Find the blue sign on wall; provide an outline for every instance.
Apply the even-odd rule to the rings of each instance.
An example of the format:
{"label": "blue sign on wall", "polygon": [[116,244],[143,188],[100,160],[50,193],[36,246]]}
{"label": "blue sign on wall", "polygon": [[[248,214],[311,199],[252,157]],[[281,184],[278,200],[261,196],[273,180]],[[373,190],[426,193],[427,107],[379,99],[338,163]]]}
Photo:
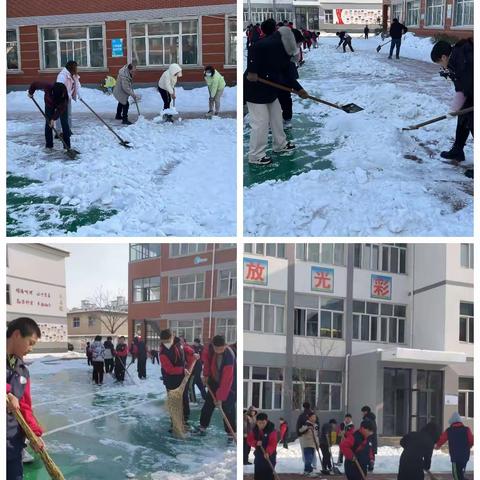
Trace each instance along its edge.
{"label": "blue sign on wall", "polygon": [[124,56],[123,49],[123,38],[115,38],[113,39],[112,40],[112,57],[122,57]]}

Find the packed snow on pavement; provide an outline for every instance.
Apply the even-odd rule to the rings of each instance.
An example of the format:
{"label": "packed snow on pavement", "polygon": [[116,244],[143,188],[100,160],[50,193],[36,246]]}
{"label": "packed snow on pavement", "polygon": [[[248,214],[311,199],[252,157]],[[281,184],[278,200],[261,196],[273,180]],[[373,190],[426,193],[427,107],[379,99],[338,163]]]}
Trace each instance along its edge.
{"label": "packed snow on pavement", "polygon": [[[161,109],[160,97],[153,88],[137,90],[142,96],[139,118],[134,105],[130,107],[130,119],[136,122],[127,128],[113,119],[117,104],[113,97],[94,89],[82,88],[82,95],[86,102],[101,114],[120,136],[131,143],[133,149],[126,149],[83,105],[73,102],[72,147],[82,152],[73,162],[64,155],[59,141],[55,141],[55,152],[45,153],[43,119],[25,92],[12,92],[7,95],[8,114],[7,131],[7,195],[7,226],[10,235],[51,236],[60,235],[99,236],[215,236],[235,235],[236,229],[236,118],[190,119],[181,120],[182,112],[207,112],[208,94],[205,88],[177,91],[177,109],[180,118],[174,124],[158,122]],[[236,88],[227,88],[222,111],[235,110]],[[43,107],[43,92],[36,92],[36,98]]]}
{"label": "packed snow on pavement", "polygon": [[[303,469],[302,453],[299,441],[297,439],[294,443],[289,443],[289,449],[284,449],[279,445],[277,448],[277,460],[276,471],[280,473],[301,473]],[[399,447],[379,447],[378,452],[375,458],[375,473],[397,473],[401,454],[403,449]],[[431,471],[435,473],[451,472],[451,466],[449,454],[439,450],[433,451]],[[332,446],[332,453],[334,461],[338,459],[339,450],[339,446]],[[467,471],[473,471],[473,465],[474,461],[473,453],[467,466]],[[244,473],[253,473],[253,465],[249,466],[244,466]],[[320,467],[321,465],[317,457],[317,462]],[[343,466],[339,467],[343,472]]]}
{"label": "packed snow on pavement", "polygon": [[[229,480],[234,478],[236,469],[236,452],[234,447],[227,447],[227,441],[219,413],[214,413],[211,425],[205,437],[191,437],[184,440],[175,439],[168,432],[170,422],[165,402],[166,394],[160,375],[160,367],[147,362],[147,380],[136,379],[136,364],[128,369],[133,381],[127,374],[124,385],[115,384],[111,375],[106,375],[103,386],[92,385],[91,378],[92,368],[87,366],[85,358],[75,360],[71,354],[67,357],[30,355],[26,359],[31,374],[33,409],[45,431],[44,440],[51,455],[68,480],[82,480],[88,478],[148,480]],[[26,465],[26,480],[45,480],[49,478],[40,460],[36,459],[34,463]],[[201,405],[192,404],[191,424],[198,424]],[[72,426],[62,430],[67,424]]]}
{"label": "packed snow on pavement", "polygon": [[[306,64],[299,69],[301,85],[312,95],[342,104],[355,103],[364,108],[362,112],[350,114],[307,100],[294,99],[293,127],[286,135],[315,162],[320,154],[330,167],[310,170],[281,181],[275,175],[275,169],[281,169],[284,162],[295,162],[295,156],[273,156],[273,164],[266,166],[248,166],[249,169],[274,169],[270,179],[248,186],[244,191],[244,230],[246,235],[269,236],[470,236],[473,230],[473,181],[464,176],[464,166],[454,166],[440,158],[441,150],[450,150],[454,137],[457,119],[449,119],[418,130],[406,132],[402,128],[448,112],[454,95],[453,83],[439,76],[440,68],[430,61],[431,39],[422,39],[407,33],[399,59],[388,60],[388,44],[378,54],[375,47],[383,42],[377,37],[368,40],[353,38],[354,53],[343,53],[336,37],[319,37],[319,49],[313,49],[305,55]],[[473,164],[473,141],[469,139],[465,151],[467,159],[465,167]],[[299,128],[304,117],[309,119],[309,129]],[[334,145],[321,154],[322,145]]]}

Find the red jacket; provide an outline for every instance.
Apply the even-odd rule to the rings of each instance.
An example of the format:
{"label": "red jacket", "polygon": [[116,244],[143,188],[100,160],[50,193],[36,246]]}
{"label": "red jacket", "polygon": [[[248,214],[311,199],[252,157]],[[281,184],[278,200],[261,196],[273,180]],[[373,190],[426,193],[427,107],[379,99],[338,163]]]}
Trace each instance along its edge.
{"label": "red jacket", "polygon": [[29,94],[32,95],[38,90],[43,90],[45,94],[44,97],[45,105],[55,110],[52,116],[52,120],[56,120],[60,117],[67,107],[68,103],[68,93],[65,99],[61,104],[56,104],[53,96],[51,92],[52,91],[53,83],[42,81],[38,81],[31,84],[29,90]]}
{"label": "red jacket", "polygon": [[180,359],[181,354],[180,349],[180,343],[174,343],[170,349],[173,349],[172,353],[175,359],[173,363],[172,362],[166,353],[166,348],[161,348],[161,352],[159,357],[163,371],[168,375],[184,375],[185,365],[190,366],[193,360],[194,350],[188,345],[184,343],[183,348],[185,359],[184,365],[175,365]]}
{"label": "red jacket", "polygon": [[[277,433],[275,429],[272,429],[268,435],[268,442],[265,450],[268,454],[270,456],[276,453],[277,441]],[[257,446],[257,441],[262,440],[264,434],[263,430],[259,430],[256,428],[249,433],[247,437],[247,442],[249,446],[255,449]],[[259,434],[257,439],[255,435],[255,430],[257,430]]]}
{"label": "red jacket", "polygon": [[[30,378],[28,378],[22,398],[19,400],[20,410],[25,420],[32,430],[37,436],[41,436],[44,433],[33,413],[31,395]],[[11,392],[11,386],[7,382],[6,387],[6,392],[7,394]]]}
{"label": "red jacket", "polygon": [[218,387],[215,394],[218,401],[227,401],[231,391],[235,389],[234,383],[235,379],[235,371],[236,359],[233,350],[229,347],[226,348],[223,355],[222,363],[220,367],[220,372],[217,371],[217,355],[214,350],[213,345],[209,345],[208,348],[204,348],[202,353],[203,369],[203,375],[208,378],[215,380],[218,372],[219,375]]}
{"label": "red jacket", "polygon": [[[439,449],[440,448],[448,441],[448,433],[446,429],[441,435],[435,446],[435,448]],[[470,448],[473,446],[474,442],[473,435],[469,427],[464,427],[466,428],[468,444]],[[462,422],[452,423],[451,428],[462,427],[465,425]]]}
{"label": "red jacket", "polygon": [[280,442],[283,442],[285,437],[286,432],[287,434],[288,424],[285,422],[284,422],[280,424]]}
{"label": "red jacket", "polygon": [[[358,453],[368,447],[368,441],[369,441],[368,437],[363,439],[363,441],[357,448],[355,452],[353,450],[355,443],[355,438],[354,434],[355,432],[350,433],[352,434],[347,434],[344,438],[340,444],[340,450],[343,454],[346,459],[352,461],[353,457],[358,455]],[[369,450],[369,456],[370,460],[374,460],[374,455],[373,450],[371,447]]]}

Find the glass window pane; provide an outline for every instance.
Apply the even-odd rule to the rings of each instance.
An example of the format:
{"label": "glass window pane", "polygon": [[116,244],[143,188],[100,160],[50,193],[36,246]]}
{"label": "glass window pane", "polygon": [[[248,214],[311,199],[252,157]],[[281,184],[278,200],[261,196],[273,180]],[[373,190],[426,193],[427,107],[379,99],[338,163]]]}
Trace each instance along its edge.
{"label": "glass window pane", "polygon": [[320,410],[325,411],[331,410],[330,409],[330,402],[329,404],[330,396],[330,386],[327,384],[320,384],[319,395],[319,400],[318,404]]}
{"label": "glass window pane", "polygon": [[44,45],[44,53],[45,57],[44,60],[44,64],[45,68],[58,68],[57,47],[56,42],[45,42]]}
{"label": "glass window pane", "polygon": [[262,311],[263,307],[260,305],[254,305],[254,331],[262,331]]}
{"label": "glass window pane", "polygon": [[281,409],[282,407],[282,384],[276,383],[274,385],[274,408],[277,409]]}
{"label": "glass window pane", "polygon": [[281,292],[273,292],[272,290],[270,298],[270,303],[277,305],[285,305],[285,293]]}
{"label": "glass window pane", "polygon": [[389,321],[389,343],[396,343],[397,341],[397,319],[395,318],[390,318]]}
{"label": "glass window pane", "polygon": [[321,297],[321,305],[322,309],[325,309],[339,311],[343,312],[344,306],[344,304],[343,299],[339,299],[326,297]]}
{"label": "glass window pane", "polygon": [[166,65],[173,63],[178,63],[178,37],[164,37],[164,46],[165,56],[164,61]]}
{"label": "glass window pane", "polygon": [[458,388],[462,390],[473,390],[474,386],[474,383],[473,378],[469,377],[459,377],[459,386]]}
{"label": "glass window pane", "polygon": [[16,42],[17,39],[16,30],[7,30],[7,42]]}
{"label": "glass window pane", "polygon": [[402,305],[395,305],[394,308],[394,316],[405,318],[406,318],[406,307]]}
{"label": "glass window pane", "polygon": [[390,264],[390,269],[389,271],[393,273],[398,273],[398,248],[394,247],[393,246],[390,250],[391,255]]}
{"label": "glass window pane", "polygon": [[474,314],[474,312],[473,303],[461,302],[460,303],[460,314],[463,315],[473,316]]}
{"label": "glass window pane", "polygon": [[318,263],[320,260],[320,255],[319,257],[320,251],[319,244],[309,244],[308,247],[308,259],[309,261]]}
{"label": "glass window pane", "polygon": [[149,38],[149,65],[163,65],[163,40],[160,36],[160,38]]}
{"label": "glass window pane", "polygon": [[162,22],[158,23],[148,23],[148,36],[159,35],[171,35],[179,33],[179,22]]}
{"label": "glass window pane", "polygon": [[284,243],[280,243],[278,244],[277,245],[277,256],[280,258],[285,258],[286,254],[285,253],[285,245]]}
{"label": "glass window pane", "polygon": [[[145,38],[132,38],[132,54],[133,60],[137,61],[137,64],[144,66],[146,65],[146,53]],[[172,254],[173,257],[176,254]]]}
{"label": "glass window pane", "polygon": [[276,245],[272,243],[267,243],[266,246],[266,255],[269,256],[275,257],[276,253]]}
{"label": "glass window pane", "polygon": [[296,258],[300,260],[305,260],[305,248],[306,244],[300,243],[298,244],[296,244]]}
{"label": "glass window pane", "polygon": [[322,252],[321,261],[322,263],[333,264],[333,251],[334,245],[332,244],[322,244]]}
{"label": "glass window pane", "polygon": [[381,313],[382,315],[391,316],[393,315],[393,305],[391,304],[381,304]]}
{"label": "glass window pane", "polygon": [[267,380],[267,367],[252,367],[252,378],[258,380]]}
{"label": "glass window pane", "polygon": [[253,382],[252,385],[252,404],[255,406],[259,406],[260,404],[260,389],[261,383],[259,382]]}
{"label": "glass window pane", "polygon": [[102,39],[103,37],[103,31],[102,26],[90,26],[89,29],[89,33],[90,39]]}
{"label": "glass window pane", "polygon": [[388,259],[388,255],[389,249],[387,246],[383,246],[382,249],[382,266],[381,270],[384,271],[389,271]]}
{"label": "glass window pane", "polygon": [[131,36],[145,36],[145,24],[131,24],[130,26]]}
{"label": "glass window pane", "polygon": [[402,249],[400,251],[400,273],[406,273],[406,250]]}
{"label": "glass window pane", "polygon": [[305,397],[305,401],[309,402],[314,409],[317,403],[316,398],[316,384],[307,383],[306,385],[305,383],[305,391],[304,395]]}
{"label": "glass window pane", "polygon": [[43,33],[43,36],[44,40],[56,40],[57,38],[56,29],[52,28],[44,28],[46,29],[42,29]]}
{"label": "glass window pane", "polygon": [[244,325],[244,330],[250,330],[250,320],[251,304],[247,303],[244,303],[243,313]]}
{"label": "glass window pane", "polygon": [[342,338],[343,314],[337,312],[333,312],[333,328],[332,332],[333,334],[333,338]]}
{"label": "glass window pane", "polygon": [[272,400],[273,386],[272,382],[263,382],[262,403],[262,407],[260,408],[268,410],[272,409]]}
{"label": "glass window pane", "polygon": [[87,37],[87,31],[86,27],[64,27],[66,28],[62,28],[58,29],[59,37],[60,40],[66,39],[64,40],[79,39],[86,39]]}
{"label": "glass window pane", "polygon": [[264,308],[264,332],[271,333],[275,332],[274,331],[274,307],[270,305],[265,305]]}
{"label": "glass window pane", "polygon": [[318,312],[310,310],[308,311],[307,312],[307,336],[318,336]]}
{"label": "glass window pane", "polygon": [[306,311],[303,309],[295,309],[294,314],[294,335],[305,335],[305,317]]}
{"label": "glass window pane", "polygon": [[323,337],[331,337],[332,335],[331,327],[332,319],[332,312],[326,311],[321,311],[321,323],[320,336]]}
{"label": "glass window pane", "polygon": [[341,408],[341,386],[339,385],[331,385],[331,410],[340,410]]}
{"label": "glass window pane", "polygon": [[334,263],[337,265],[344,265],[345,263],[345,259],[344,244],[335,244]]}
{"label": "glass window pane", "polygon": [[320,372],[320,376],[319,381],[325,383],[342,383],[342,372],[340,371],[327,370],[323,370]]}
{"label": "glass window pane", "polygon": [[353,315],[353,330],[352,335],[354,339],[359,339],[359,325],[360,319],[359,315]]}
{"label": "glass window pane", "polygon": [[182,35],[182,65],[192,65],[197,64],[197,35]]}
{"label": "glass window pane", "polygon": [[264,255],[264,244],[262,243],[258,243],[254,246],[256,246],[256,253],[260,255]]}
{"label": "glass window pane", "polygon": [[357,313],[365,313],[365,302],[361,301],[354,300],[353,303],[353,311]]}
{"label": "glass window pane", "polygon": [[379,305],[378,303],[368,302],[367,303],[366,313],[375,314],[376,316],[379,312]]}
{"label": "glass window pane", "polygon": [[182,21],[182,34],[190,33],[195,34],[197,33],[197,21],[195,20],[190,20],[186,21]]}
{"label": "glass window pane", "polygon": [[269,369],[268,376],[269,374],[268,378],[271,380],[283,380],[283,371],[281,368],[277,368],[271,367]]}
{"label": "glass window pane", "polygon": [[244,301],[249,301],[249,303],[252,299],[252,289],[250,288],[245,287],[244,290]]}
{"label": "glass window pane", "polygon": [[460,317],[459,334],[459,340],[462,341],[467,341],[467,319],[464,317]]}
{"label": "glass window pane", "polygon": [[369,339],[369,316],[365,315],[362,315],[361,328],[361,340],[365,340],[368,341]]}
{"label": "glass window pane", "polygon": [[252,253],[253,244],[249,243],[245,243],[247,244],[244,244],[244,252],[248,253]]}
{"label": "glass window pane", "polygon": [[467,395],[468,401],[468,410],[467,414],[469,418],[473,418],[474,416],[474,393],[472,390],[470,393],[469,391]]}
{"label": "glass window pane", "polygon": [[269,303],[269,291],[267,290],[255,289],[254,292],[254,302],[257,303]]}
{"label": "glass window pane", "polygon": [[374,316],[371,317],[370,336],[370,340],[372,341],[376,341],[377,339],[377,324],[378,318]]}
{"label": "glass window pane", "polygon": [[401,319],[399,319],[398,328],[399,328],[398,335],[398,343],[405,343],[405,320]]}
{"label": "glass window pane", "polygon": [[284,307],[276,307],[276,333],[284,333]]}

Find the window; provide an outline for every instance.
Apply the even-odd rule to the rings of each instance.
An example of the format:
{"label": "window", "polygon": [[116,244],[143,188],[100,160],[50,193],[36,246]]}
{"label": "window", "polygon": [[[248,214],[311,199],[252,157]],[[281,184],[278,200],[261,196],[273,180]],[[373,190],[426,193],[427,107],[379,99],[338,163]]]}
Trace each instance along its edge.
{"label": "window", "polygon": [[320,310],[307,308],[295,308],[294,319],[294,334],[301,336],[321,337],[332,338],[342,338],[344,301],[336,298],[322,296],[320,299]]}
{"label": "window", "polygon": [[160,276],[146,278],[136,279],[133,280],[133,301],[135,302],[160,301]]}
{"label": "window", "polygon": [[320,244],[296,244],[296,259],[317,263],[322,263],[341,266],[345,265],[345,244]]}
{"label": "window", "polygon": [[420,0],[415,0],[411,1],[407,1],[406,6],[406,26],[419,26],[420,15],[419,10],[420,12]]}
{"label": "window", "polygon": [[78,317],[73,317],[73,328],[79,328],[80,326],[80,318]]}
{"label": "window", "polygon": [[474,343],[474,308],[473,303],[465,302],[460,302],[460,316],[459,337],[459,341],[463,342]]}
{"label": "window", "polygon": [[146,342],[149,350],[154,350],[159,351],[161,345],[159,332],[160,330],[158,326],[154,326],[153,322],[146,322],[145,326],[146,336]]}
{"label": "window", "polygon": [[458,394],[459,396],[459,400],[458,411],[461,417],[469,418],[473,418],[474,414],[474,379],[470,377],[459,377],[459,390]]}
{"label": "window", "polygon": [[310,402],[312,409],[317,409],[323,411],[336,411],[341,410],[342,371],[313,370],[293,368],[292,376],[293,384],[293,409],[301,409],[302,403],[306,401]]}
{"label": "window", "polygon": [[283,386],[284,372],[282,368],[266,367],[244,366],[244,404],[247,409],[251,404],[262,410],[281,410],[283,407]]}
{"label": "window", "polygon": [[324,10],[325,18],[324,23],[333,24],[333,10]]}
{"label": "window", "polygon": [[186,243],[184,244],[170,244],[170,251],[169,255],[172,259],[172,257],[177,257],[193,255],[207,251],[207,244],[200,244],[192,243],[188,244]]}
{"label": "window", "polygon": [[178,63],[182,65],[194,65],[198,64],[198,20],[185,20],[184,21],[143,23],[134,23],[130,24],[130,28],[132,60],[136,60],[139,66],[146,66],[169,65],[172,63]]}
{"label": "window", "polygon": [[234,243],[220,243],[215,245],[217,250],[222,250],[236,248],[236,244]]}
{"label": "window", "polygon": [[192,343],[195,338],[202,338],[202,320],[169,320],[169,327],[176,337],[183,337],[187,343]]}
{"label": "window", "polygon": [[130,261],[144,260],[150,258],[160,257],[161,253],[161,244],[130,244]]}
{"label": "window", "polygon": [[268,244],[259,243],[255,244],[247,243],[244,246],[244,253],[253,253],[257,254],[280,258],[286,258],[285,249],[285,244],[268,243]]}
{"label": "window", "polygon": [[75,60],[79,67],[99,68],[104,67],[104,52],[103,29],[102,25],[94,25],[90,26],[83,26],[56,28],[42,28],[41,32],[43,56],[43,69],[53,68],[55,69],[62,68],[68,60]]}
{"label": "window", "polygon": [[17,30],[13,29],[7,31],[7,43],[6,47],[7,51],[7,70],[20,70],[19,53],[19,44],[17,34]]}
{"label": "window", "polygon": [[373,302],[369,302],[354,300],[353,305],[353,339],[357,340],[387,343],[392,343],[405,344],[405,339],[406,306],[401,305],[397,305]]}
{"label": "window", "polygon": [[445,0],[426,0],[426,19],[425,26],[443,26],[444,22],[444,6]]}
{"label": "window", "polygon": [[219,284],[218,297],[227,297],[236,296],[236,288],[237,284],[236,269],[234,268],[232,269],[219,271]]}
{"label": "window", "polygon": [[11,295],[10,284],[7,284],[6,287],[6,303],[7,305],[11,305]]}
{"label": "window", "polygon": [[395,3],[397,4],[392,4],[392,8],[391,13],[392,17],[390,18],[397,18],[400,22],[403,18],[403,7],[402,3]]}
{"label": "window", "polygon": [[474,267],[474,245],[472,244],[461,244],[460,248],[461,252],[461,266],[465,268],[468,268],[473,269]]}
{"label": "window", "polygon": [[253,253],[253,244],[251,243],[245,243],[244,246],[244,253]]}
{"label": "window", "polygon": [[89,316],[88,319],[88,326],[89,328],[94,327],[95,327],[96,323],[96,318],[93,316]]}
{"label": "window", "polygon": [[248,331],[252,331],[264,333],[270,333],[283,334],[285,322],[285,292],[272,291],[264,289],[260,289],[244,288],[244,329]]}
{"label": "window", "polygon": [[169,282],[169,301],[178,301],[200,299],[204,299],[204,283],[205,273],[193,274],[181,276],[170,277]]}
{"label": "window", "polygon": [[474,0],[456,0],[454,10],[454,26],[474,26]]}
{"label": "window", "polygon": [[230,344],[236,342],[236,318],[217,318],[216,321],[216,327],[215,334],[224,336],[227,343]]}
{"label": "window", "polygon": [[226,48],[227,46],[226,55],[226,65],[236,65],[237,61],[236,60],[237,34],[237,24],[236,17],[227,17],[226,24],[227,28],[226,31],[227,37]]}
{"label": "window", "polygon": [[356,244],[354,250],[354,267],[383,272],[406,274],[406,268],[407,244]]}

